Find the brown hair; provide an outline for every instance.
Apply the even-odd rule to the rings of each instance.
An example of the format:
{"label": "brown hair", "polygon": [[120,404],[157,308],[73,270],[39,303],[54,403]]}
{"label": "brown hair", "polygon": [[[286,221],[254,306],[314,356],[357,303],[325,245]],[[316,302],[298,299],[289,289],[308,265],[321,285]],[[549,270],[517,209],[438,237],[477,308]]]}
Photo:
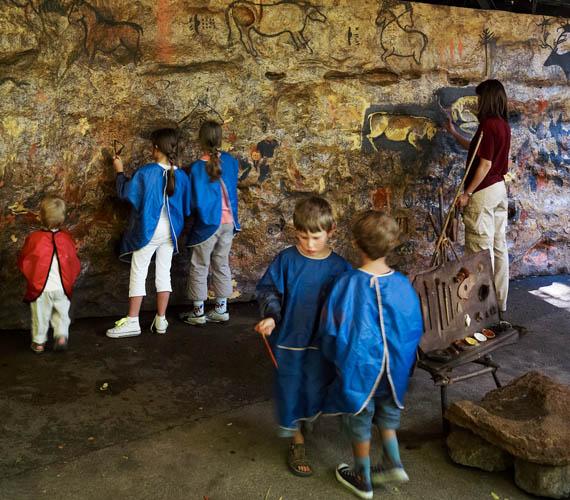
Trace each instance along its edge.
{"label": "brown hair", "polygon": [[489,117],[498,117],[503,118],[506,122],[508,119],[508,102],[505,90],[500,81],[493,79],[480,83],[476,88],[476,93],[479,97],[479,102],[477,116],[480,123],[485,119]]}
{"label": "brown hair", "polygon": [[166,156],[170,164],[170,168],[167,175],[167,195],[172,196],[175,190],[175,179],[174,168],[177,158],[177,137],[176,130],[171,128],[164,128],[153,131],[151,135],[151,140],[154,146]]}
{"label": "brown hair", "polygon": [[315,233],[322,231],[330,232],[334,228],[335,224],[333,212],[331,205],[324,198],[316,196],[312,196],[298,201],[295,207],[293,221],[295,229],[299,231]]}
{"label": "brown hair", "polygon": [[391,217],[381,211],[369,210],[364,212],[357,214],[353,220],[353,224],[352,231],[354,240],[358,248],[371,259],[375,260],[384,257],[394,248],[399,244],[398,240],[400,233],[398,223]]}
{"label": "brown hair", "polygon": [[219,153],[222,141],[222,128],[220,124],[214,121],[209,120],[202,123],[199,132],[199,139],[200,145],[203,151],[209,153],[209,159],[206,165],[206,171],[211,181],[218,180],[221,176],[222,172],[220,164]]}
{"label": "brown hair", "polygon": [[49,229],[55,229],[60,227],[65,220],[66,212],[66,205],[64,200],[56,197],[48,196],[41,201],[40,206],[40,220],[45,227]]}

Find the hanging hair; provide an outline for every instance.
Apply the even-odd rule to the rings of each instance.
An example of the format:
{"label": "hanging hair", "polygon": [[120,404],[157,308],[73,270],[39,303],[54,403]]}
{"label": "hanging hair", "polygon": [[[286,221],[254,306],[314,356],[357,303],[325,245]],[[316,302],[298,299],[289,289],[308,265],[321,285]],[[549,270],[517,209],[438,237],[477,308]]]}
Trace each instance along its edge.
{"label": "hanging hair", "polygon": [[480,83],[476,88],[476,93],[479,97],[479,102],[477,116],[480,123],[485,119],[491,117],[499,117],[508,122],[508,102],[505,90],[500,81],[493,79]]}
{"label": "hanging hair", "polygon": [[214,121],[205,121],[201,126],[199,132],[199,139],[200,145],[203,151],[209,154],[209,159],[206,165],[206,170],[211,182],[219,179],[222,173],[219,156],[222,140],[222,128],[220,124]]}
{"label": "hanging hair", "polygon": [[166,190],[168,195],[173,196],[175,189],[175,181],[174,166],[177,161],[177,137],[176,130],[171,128],[164,128],[153,131],[151,136],[152,145],[165,155],[169,161],[170,167],[167,174],[167,185]]}

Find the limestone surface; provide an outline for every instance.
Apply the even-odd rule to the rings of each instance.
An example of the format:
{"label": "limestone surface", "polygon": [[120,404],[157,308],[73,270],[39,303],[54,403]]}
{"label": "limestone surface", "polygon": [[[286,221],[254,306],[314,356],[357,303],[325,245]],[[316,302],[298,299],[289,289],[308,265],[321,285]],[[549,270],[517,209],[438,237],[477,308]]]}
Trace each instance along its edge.
{"label": "limestone surface", "polygon": [[[373,207],[388,211],[398,220],[404,236],[390,263],[410,275],[428,266],[436,236],[429,220],[440,185],[447,205],[464,170],[466,155],[443,128],[449,114],[456,127],[468,137],[477,128],[474,87],[489,77],[504,81],[511,105],[512,165],[507,180],[509,195],[508,237],[512,276],[564,272],[570,268],[569,219],[570,147],[570,52],[566,49],[570,20],[481,10],[472,10],[393,0],[272,0],[268,1],[184,0],[6,0],[0,3],[0,216],[0,327],[25,327],[30,317],[22,300],[24,285],[15,262],[27,234],[36,227],[39,202],[46,193],[62,196],[70,207],[67,226],[77,241],[82,268],[72,306],[75,317],[125,313],[129,267],[118,262],[115,248],[128,216],[128,207],[115,199],[113,174],[109,161],[115,140],[125,145],[122,155],[128,174],[149,160],[148,132],[166,124],[180,129],[180,166],[186,166],[199,155],[195,138],[202,119],[215,119],[224,123],[224,147],[240,160],[239,208],[243,231],[235,238],[231,258],[237,300],[251,298],[257,279],[276,253],[292,242],[291,215],[296,200],[310,193],[321,193],[333,203],[339,223],[333,246],[340,254],[354,259],[349,231],[351,217],[361,209]],[[173,302],[186,303],[185,286],[188,252],[182,252],[173,263]],[[154,289],[152,271],[146,287],[150,300]]]}
{"label": "limestone surface", "polygon": [[470,431],[456,427],[447,437],[446,442],[450,458],[456,463],[463,465],[480,469],[491,472],[498,471],[503,471],[512,466],[513,462],[512,457],[502,449],[489,443],[480,437]]}
{"label": "limestone surface", "polygon": [[453,424],[469,430],[487,442],[502,449],[518,459],[538,464],[553,466],[569,466],[570,460],[570,388],[555,381],[537,372],[529,372],[503,387],[489,392],[480,403],[469,401],[459,401],[450,406],[446,413],[447,419]]}

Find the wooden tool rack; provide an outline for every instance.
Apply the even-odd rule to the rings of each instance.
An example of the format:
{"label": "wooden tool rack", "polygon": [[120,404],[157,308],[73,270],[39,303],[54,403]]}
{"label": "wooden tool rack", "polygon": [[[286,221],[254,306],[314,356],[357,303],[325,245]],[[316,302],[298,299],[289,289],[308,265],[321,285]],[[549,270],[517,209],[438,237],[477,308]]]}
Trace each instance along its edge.
{"label": "wooden tool rack", "polygon": [[[427,371],[431,376],[435,385],[440,387],[441,397],[441,407],[444,431],[448,430],[444,414],[447,407],[447,387],[452,384],[490,373],[497,387],[501,386],[497,373],[500,367],[491,357],[491,353],[501,347],[517,342],[519,334],[509,323],[500,321],[489,251],[483,251],[444,264],[420,274],[415,277],[413,284],[420,298],[424,325],[424,334],[420,343],[417,367]],[[476,332],[480,332],[485,328],[490,329],[497,335],[475,346],[462,345],[463,351],[451,346],[456,341],[462,341]],[[454,377],[453,369],[472,364],[477,365],[475,370]],[[446,360],[433,360],[434,354],[436,358],[446,354],[450,357]]]}

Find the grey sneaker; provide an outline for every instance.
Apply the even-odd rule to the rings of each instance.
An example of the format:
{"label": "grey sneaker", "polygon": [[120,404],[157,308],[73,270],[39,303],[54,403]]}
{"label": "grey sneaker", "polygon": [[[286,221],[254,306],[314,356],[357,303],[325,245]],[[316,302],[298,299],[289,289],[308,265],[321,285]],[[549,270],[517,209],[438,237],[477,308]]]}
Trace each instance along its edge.
{"label": "grey sneaker", "polygon": [[371,466],[371,481],[374,486],[378,486],[386,483],[397,482],[401,483],[404,482],[408,482],[409,478],[406,472],[402,466],[397,466],[389,468],[383,467],[379,465]]}
{"label": "grey sneaker", "polygon": [[206,324],[206,315],[202,313],[203,314],[197,314],[193,309],[192,311],[180,314],[180,319],[186,323],[190,325],[198,326]]}
{"label": "grey sneaker", "polygon": [[141,334],[141,331],[138,318],[123,317],[116,322],[114,327],[107,330],[106,335],[111,338],[119,338],[137,336]]}
{"label": "grey sneaker", "polygon": [[214,309],[213,309],[206,314],[206,321],[219,323],[220,322],[226,322],[230,320],[229,312],[220,313]]}
{"label": "grey sneaker", "polygon": [[153,331],[158,334],[165,334],[167,330],[168,326],[168,322],[165,317],[161,317],[157,315],[156,314],[150,329],[152,333]]}

